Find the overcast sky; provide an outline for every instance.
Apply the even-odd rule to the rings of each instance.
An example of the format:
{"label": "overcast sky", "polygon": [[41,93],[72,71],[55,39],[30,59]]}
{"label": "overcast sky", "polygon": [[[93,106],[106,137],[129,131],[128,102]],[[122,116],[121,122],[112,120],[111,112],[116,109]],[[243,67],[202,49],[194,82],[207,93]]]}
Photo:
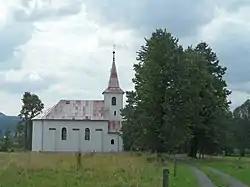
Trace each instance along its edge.
{"label": "overcast sky", "polygon": [[132,81],[133,73],[132,66],[135,62],[136,52],[144,43],[143,38],[148,36],[157,28],[166,28],[178,38],[182,44],[189,45],[204,41],[208,42],[217,53],[222,64],[228,67],[226,79],[230,88],[233,92],[230,98],[233,102],[232,107],[239,105],[250,96],[250,12],[250,0],[244,0],[165,0],[107,0],[0,0],[0,112],[10,115],[17,115],[21,107],[21,99],[23,92],[28,91],[38,94],[47,109],[61,99],[102,99],[101,92],[107,87],[109,72],[111,65],[113,44],[116,44],[116,53],[117,65],[121,87],[125,90],[131,90],[133,86]]}

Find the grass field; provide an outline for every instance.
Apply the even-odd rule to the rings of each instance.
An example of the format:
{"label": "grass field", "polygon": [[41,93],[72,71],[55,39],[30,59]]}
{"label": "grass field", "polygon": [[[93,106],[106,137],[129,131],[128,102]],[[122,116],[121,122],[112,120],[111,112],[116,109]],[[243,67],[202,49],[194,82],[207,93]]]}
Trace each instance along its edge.
{"label": "grass field", "polygon": [[143,155],[139,156],[131,153],[123,154],[118,154],[86,155],[82,156],[82,166],[78,171],[76,168],[76,156],[72,154],[40,154],[18,153],[0,153],[0,186],[9,187],[45,187],[78,187],[82,186],[91,187],[162,187],[162,171],[164,167],[169,167],[170,171],[170,187],[185,187],[187,186],[198,187],[197,181],[196,179],[185,164],[180,164],[177,168],[177,177],[173,177],[172,173],[173,165],[168,163],[162,164],[154,162],[148,162],[148,155]]}

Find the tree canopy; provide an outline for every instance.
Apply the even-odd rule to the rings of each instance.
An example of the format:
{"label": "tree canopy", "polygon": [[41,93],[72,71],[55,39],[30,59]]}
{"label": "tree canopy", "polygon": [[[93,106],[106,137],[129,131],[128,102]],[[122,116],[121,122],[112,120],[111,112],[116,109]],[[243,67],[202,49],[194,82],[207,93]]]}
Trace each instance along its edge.
{"label": "tree canopy", "polygon": [[[44,105],[38,96],[29,92],[26,92],[23,94],[22,101],[23,104],[19,115],[23,121],[23,123],[20,123],[17,129],[21,131],[15,133],[19,135],[19,136],[23,134],[24,134],[24,140],[25,150],[31,150],[32,142],[32,121],[30,120],[36,116],[41,113],[44,108]],[[22,127],[23,124],[25,127],[25,128]],[[24,132],[20,132],[24,129]]]}
{"label": "tree canopy", "polygon": [[224,76],[227,69],[221,65],[216,54],[209,45],[205,42],[198,43],[195,47],[189,46],[186,50],[182,47],[177,38],[165,30],[161,29],[157,29],[150,37],[145,39],[145,43],[137,53],[137,61],[134,65],[135,76],[132,80],[134,84],[134,91],[126,91],[127,103],[125,107],[122,111],[123,121],[123,136],[125,149],[130,150],[134,150],[138,149],[143,150],[161,152],[167,152],[186,151],[190,157],[196,157],[197,153],[204,154],[213,154],[227,148],[227,143],[232,136],[229,130],[225,132],[225,129],[231,129],[233,116],[229,109],[228,97],[231,93],[228,89]]}

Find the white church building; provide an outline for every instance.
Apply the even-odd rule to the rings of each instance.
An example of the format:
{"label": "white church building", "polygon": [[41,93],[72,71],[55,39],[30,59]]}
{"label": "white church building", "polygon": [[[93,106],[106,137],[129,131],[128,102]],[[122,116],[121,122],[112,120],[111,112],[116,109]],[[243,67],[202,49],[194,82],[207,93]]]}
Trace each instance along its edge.
{"label": "white church building", "polygon": [[47,111],[38,116],[33,119],[32,150],[32,151],[53,152],[98,152],[118,152],[123,150],[123,143],[120,132],[121,128],[121,110],[123,107],[123,99],[124,91],[120,88],[118,78],[115,61],[115,51],[113,51],[113,61],[109,79],[108,88],[103,92],[104,100],[61,100]]}

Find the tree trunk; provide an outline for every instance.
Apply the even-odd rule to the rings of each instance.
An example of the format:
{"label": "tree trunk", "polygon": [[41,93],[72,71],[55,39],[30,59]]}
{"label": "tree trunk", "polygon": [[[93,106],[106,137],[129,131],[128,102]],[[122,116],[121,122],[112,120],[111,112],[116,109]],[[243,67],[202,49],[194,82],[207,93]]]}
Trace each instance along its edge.
{"label": "tree trunk", "polygon": [[174,154],[174,177],[176,177],[177,171],[176,172],[177,168],[177,162],[175,152]]}
{"label": "tree trunk", "polygon": [[27,140],[28,128],[28,124],[26,123],[28,123],[26,119],[25,123],[24,134],[24,151],[27,151]]}
{"label": "tree trunk", "polygon": [[198,143],[195,137],[191,140],[190,145],[188,156],[193,158],[197,158],[198,147]]}
{"label": "tree trunk", "polygon": [[240,170],[241,166],[241,164],[240,160],[241,162],[241,157],[239,157],[237,161],[237,166]]}

